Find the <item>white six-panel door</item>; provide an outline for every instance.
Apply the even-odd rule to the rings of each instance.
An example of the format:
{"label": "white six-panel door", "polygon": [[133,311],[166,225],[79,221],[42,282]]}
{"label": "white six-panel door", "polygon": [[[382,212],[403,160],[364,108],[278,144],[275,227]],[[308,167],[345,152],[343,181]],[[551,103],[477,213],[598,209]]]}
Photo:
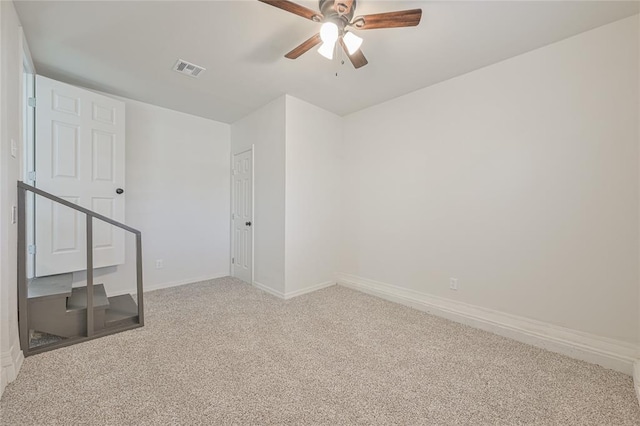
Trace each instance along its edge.
{"label": "white six-panel door", "polygon": [[[123,102],[40,76],[36,76],[36,187],[120,222],[124,222],[124,194],[117,194],[118,189],[124,189],[125,167],[125,107]],[[36,276],[43,276],[86,269],[86,256],[85,215],[38,196],[36,202],[35,238],[36,244]],[[94,267],[105,267],[124,263],[124,231],[95,219],[93,225]]]}
{"label": "white six-panel door", "polygon": [[252,151],[250,150],[233,156],[232,219],[232,275],[248,283],[252,283],[252,226],[253,178]]}

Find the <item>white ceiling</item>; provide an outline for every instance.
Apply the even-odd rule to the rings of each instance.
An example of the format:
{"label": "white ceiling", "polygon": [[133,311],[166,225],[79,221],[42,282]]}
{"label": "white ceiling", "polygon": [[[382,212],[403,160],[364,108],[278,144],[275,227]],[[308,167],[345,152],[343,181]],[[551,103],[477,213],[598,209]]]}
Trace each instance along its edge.
{"label": "white ceiling", "polygon": [[[420,26],[413,28],[359,31],[365,40],[362,49],[369,61],[367,66],[356,71],[347,60],[343,66],[338,60],[328,61],[312,50],[293,62],[282,55],[318,31],[318,24],[254,0],[235,1],[145,1],[107,2],[15,1],[38,73],[66,82],[229,123],[234,121],[283,94],[287,93],[340,115],[344,115],[591,29],[638,13],[638,2],[586,1],[519,1],[503,2],[481,1],[392,1],[362,0],[358,2],[356,15],[422,7],[423,17]],[[179,57],[208,69],[198,80],[170,70]],[[317,10],[317,1],[298,1],[303,5]]]}

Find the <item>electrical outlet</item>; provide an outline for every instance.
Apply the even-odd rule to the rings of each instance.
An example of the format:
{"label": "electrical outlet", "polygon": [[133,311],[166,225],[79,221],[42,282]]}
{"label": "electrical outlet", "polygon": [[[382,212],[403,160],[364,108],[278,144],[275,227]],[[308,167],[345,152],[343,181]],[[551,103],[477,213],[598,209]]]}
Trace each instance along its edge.
{"label": "electrical outlet", "polygon": [[18,149],[16,141],[13,139],[11,139],[11,156],[14,158],[16,158]]}
{"label": "electrical outlet", "polygon": [[162,269],[164,266],[163,260],[162,259],[158,259],[157,261],[156,259],[156,269]]}
{"label": "electrical outlet", "polygon": [[450,282],[449,287],[451,290],[457,291],[458,289],[458,279],[456,278],[450,278]]}

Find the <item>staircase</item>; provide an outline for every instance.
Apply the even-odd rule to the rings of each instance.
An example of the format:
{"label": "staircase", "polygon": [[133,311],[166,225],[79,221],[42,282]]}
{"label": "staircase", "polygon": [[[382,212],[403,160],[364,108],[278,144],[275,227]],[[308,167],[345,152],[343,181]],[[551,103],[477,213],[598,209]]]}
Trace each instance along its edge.
{"label": "staircase", "polygon": [[[64,274],[32,279],[28,280],[28,321],[30,330],[66,338],[85,336],[87,332],[86,322],[87,314],[87,287],[72,287],[72,273]],[[125,325],[137,324],[138,318],[137,306],[132,296],[128,294],[108,298],[103,284],[95,284],[93,288],[94,322],[93,328],[95,332],[100,332],[106,329],[115,328]]]}
{"label": "staircase", "polygon": [[[21,348],[25,356],[31,355],[143,326],[144,322],[143,297],[141,232],[126,225],[49,193],[19,181],[17,185],[18,195],[18,315]],[[86,250],[86,287],[72,287],[73,277],[71,273],[28,279],[26,265],[27,248],[26,237],[26,201],[27,191],[84,214],[86,219],[86,247],[93,248],[93,221],[104,222],[134,234],[136,243],[136,300],[129,294],[108,297],[103,284],[94,283],[93,250]],[[44,339],[31,338],[40,334],[49,335]]]}

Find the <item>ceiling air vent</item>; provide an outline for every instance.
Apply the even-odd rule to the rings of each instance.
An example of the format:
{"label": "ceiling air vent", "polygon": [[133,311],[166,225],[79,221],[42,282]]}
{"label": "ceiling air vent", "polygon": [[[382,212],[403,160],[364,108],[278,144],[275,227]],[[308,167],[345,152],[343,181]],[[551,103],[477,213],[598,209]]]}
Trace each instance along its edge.
{"label": "ceiling air vent", "polygon": [[196,78],[200,76],[206,69],[202,67],[183,60],[179,59],[174,66],[173,70],[186,75]]}

